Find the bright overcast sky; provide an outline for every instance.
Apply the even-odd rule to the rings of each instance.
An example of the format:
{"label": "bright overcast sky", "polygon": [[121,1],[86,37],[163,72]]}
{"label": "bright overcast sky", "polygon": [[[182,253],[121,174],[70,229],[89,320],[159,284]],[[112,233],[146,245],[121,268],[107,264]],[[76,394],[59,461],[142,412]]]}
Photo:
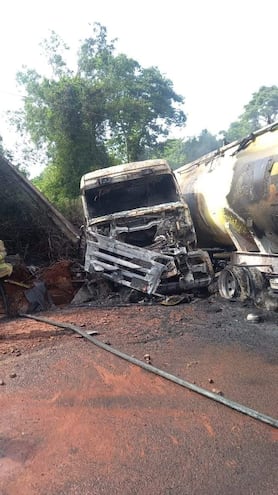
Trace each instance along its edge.
{"label": "bright overcast sky", "polygon": [[99,22],[108,28],[108,38],[118,38],[117,50],[135,59],[143,66],[157,66],[161,72],[173,81],[175,91],[185,97],[184,109],[188,117],[187,126],[179,137],[191,136],[206,128],[215,133],[228,127],[231,122],[237,118],[253,93],[263,85],[278,85],[277,60],[277,2],[273,0],[199,0],[97,0],[46,0],[10,0],[1,3],[0,53],[1,59],[0,100],[0,133],[9,147],[15,138],[2,117],[7,109],[17,109],[22,101],[16,96],[21,91],[16,87],[15,74],[23,64],[39,70],[42,66],[38,44],[54,30],[76,51],[79,41],[90,34],[89,23]]}

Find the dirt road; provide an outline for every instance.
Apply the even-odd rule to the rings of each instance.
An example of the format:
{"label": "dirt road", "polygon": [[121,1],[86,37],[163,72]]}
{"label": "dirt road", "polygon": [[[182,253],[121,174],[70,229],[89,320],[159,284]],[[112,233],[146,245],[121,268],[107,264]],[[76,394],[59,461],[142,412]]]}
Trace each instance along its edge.
{"label": "dirt road", "polygon": [[[276,495],[278,483],[277,457],[278,451],[278,430],[222,406],[129,364],[66,331],[29,320],[19,319],[15,321],[3,321],[0,325],[0,407],[1,413],[0,436],[0,495],[87,495],[112,494],[131,495],[151,493],[155,495]],[[246,321],[250,307],[211,298],[173,307],[135,305],[131,307],[62,309],[44,315],[50,318],[98,330],[100,340],[142,360],[149,353],[153,365],[210,390],[215,390],[227,397],[259,411],[277,418],[278,414],[277,376],[278,362],[277,355],[278,315],[262,312],[262,322],[258,324]]]}

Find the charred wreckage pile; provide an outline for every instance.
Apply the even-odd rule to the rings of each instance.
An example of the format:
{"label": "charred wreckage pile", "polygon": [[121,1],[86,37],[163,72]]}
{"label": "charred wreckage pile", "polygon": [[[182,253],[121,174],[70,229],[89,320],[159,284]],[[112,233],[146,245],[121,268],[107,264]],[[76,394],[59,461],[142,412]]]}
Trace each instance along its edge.
{"label": "charred wreckage pile", "polygon": [[[76,230],[45,198],[8,160],[0,156],[0,215],[1,221],[0,236],[1,240],[0,247],[0,314],[10,313],[14,315],[21,311],[45,309],[49,304],[51,297],[55,303],[68,302],[74,295],[74,290],[70,268],[76,258],[78,243],[78,235]],[[55,274],[52,265],[56,265]]]}
{"label": "charred wreckage pile", "polygon": [[[28,310],[44,309],[50,304],[79,304],[110,299],[120,301],[156,300],[180,300],[187,300],[195,294],[207,294],[218,289],[222,297],[232,300],[250,300],[274,310],[278,308],[278,124],[256,132],[245,139],[226,146],[173,172],[165,160],[151,160],[120,165],[91,172],[81,178],[81,193],[85,222],[81,235],[5,158],[0,160],[1,196],[1,238],[12,257],[6,257],[3,245],[0,267],[13,265],[13,273],[1,276],[1,291],[5,309],[14,313],[27,304]],[[21,289],[24,297],[15,302],[14,292]]]}

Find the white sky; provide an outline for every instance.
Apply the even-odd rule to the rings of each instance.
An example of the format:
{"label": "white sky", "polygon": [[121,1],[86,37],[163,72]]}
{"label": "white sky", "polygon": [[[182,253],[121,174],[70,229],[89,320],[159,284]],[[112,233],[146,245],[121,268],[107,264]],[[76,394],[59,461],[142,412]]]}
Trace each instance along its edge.
{"label": "white sky", "polygon": [[215,133],[228,127],[231,122],[237,118],[252,95],[262,85],[278,85],[277,58],[277,2],[273,0],[170,0],[80,0],[76,1],[67,0],[9,0],[1,3],[0,58],[1,68],[0,91],[0,132],[6,146],[11,147],[16,137],[4,120],[6,110],[18,108],[22,101],[16,95],[21,93],[15,82],[15,74],[24,64],[39,71],[42,65],[38,43],[53,29],[76,51],[80,40],[91,34],[89,23],[98,22],[107,27],[109,39],[118,37],[117,50],[135,59],[144,67],[153,65],[174,82],[174,90],[185,97],[184,109],[188,117],[187,126],[177,137],[191,136],[206,128]]}

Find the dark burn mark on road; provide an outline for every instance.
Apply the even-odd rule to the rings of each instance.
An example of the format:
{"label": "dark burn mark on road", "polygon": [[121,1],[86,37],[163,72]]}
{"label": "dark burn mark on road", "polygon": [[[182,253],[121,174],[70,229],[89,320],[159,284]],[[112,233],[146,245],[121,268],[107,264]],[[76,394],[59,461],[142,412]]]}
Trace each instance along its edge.
{"label": "dark burn mark on road", "polygon": [[0,458],[9,458],[17,462],[24,463],[29,459],[34,456],[41,443],[41,440],[37,438],[34,440],[22,438],[22,439],[6,437],[1,436],[0,439]]}

